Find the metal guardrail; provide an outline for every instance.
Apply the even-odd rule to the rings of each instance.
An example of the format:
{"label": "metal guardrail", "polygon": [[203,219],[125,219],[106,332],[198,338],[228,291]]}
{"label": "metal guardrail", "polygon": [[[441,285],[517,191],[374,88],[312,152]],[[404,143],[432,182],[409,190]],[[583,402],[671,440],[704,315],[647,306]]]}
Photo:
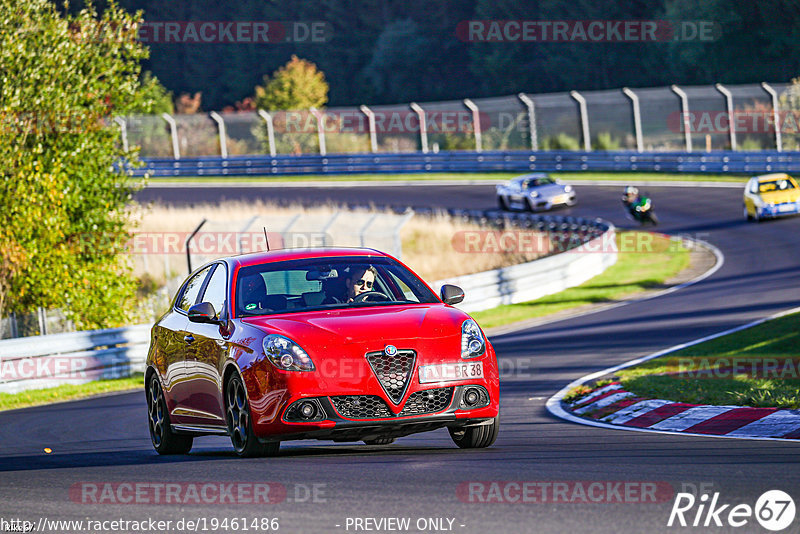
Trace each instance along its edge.
{"label": "metal guardrail", "polygon": [[15,393],[30,389],[47,388],[65,384],[79,384],[97,380],[130,376],[133,372],[143,372],[150,338],[150,325],[139,325],[129,327],[18,338],[0,341],[0,393]]}
{"label": "metal guardrail", "polygon": [[500,305],[526,302],[559,292],[578,285],[600,274],[617,261],[618,253],[615,241],[615,228],[611,225],[603,225],[607,229],[599,236],[574,249],[526,263],[474,274],[461,276],[439,281],[434,284],[437,291],[446,283],[460,286],[465,291],[465,299],[458,307],[468,312],[486,310]]}
{"label": "metal guardrail", "polygon": [[518,172],[545,171],[577,172],[584,171],[607,172],[635,171],[642,172],[696,173],[729,173],[752,174],[772,172],[800,172],[800,151],[790,152],[766,151],[753,152],[719,151],[704,153],[675,152],[597,151],[487,151],[481,152],[451,151],[435,153],[308,155],[247,156],[182,158],[178,160],[167,158],[143,158],[145,166],[134,170],[134,174],[140,176],[147,172],[153,177],[238,176],[278,176],[312,174],[333,175],[366,173],[375,174],[457,172]]}

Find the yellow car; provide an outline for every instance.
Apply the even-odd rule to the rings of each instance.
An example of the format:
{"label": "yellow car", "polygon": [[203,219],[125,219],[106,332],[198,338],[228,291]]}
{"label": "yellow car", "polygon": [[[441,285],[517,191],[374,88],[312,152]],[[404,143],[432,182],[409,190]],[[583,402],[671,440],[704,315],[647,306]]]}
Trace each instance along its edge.
{"label": "yellow car", "polygon": [[744,215],[746,219],[758,221],[765,218],[773,218],[785,215],[800,213],[800,188],[794,178],[784,173],[776,173],[752,177],[747,183],[744,193]]}

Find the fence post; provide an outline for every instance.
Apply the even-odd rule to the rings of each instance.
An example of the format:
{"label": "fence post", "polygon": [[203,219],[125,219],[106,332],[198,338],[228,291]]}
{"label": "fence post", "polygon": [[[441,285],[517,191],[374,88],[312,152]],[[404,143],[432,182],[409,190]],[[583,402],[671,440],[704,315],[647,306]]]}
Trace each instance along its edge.
{"label": "fence post", "polygon": [[591,143],[587,108],[585,99],[579,92],[572,90],[574,91],[570,91],[570,96],[578,102],[579,106],[580,122],[581,122],[583,139],[584,143],[584,148],[587,152],[591,150]]}
{"label": "fence post", "polygon": [[364,225],[359,232],[359,239],[360,247],[365,247],[365,240],[364,236],[369,229],[374,220],[378,217],[379,213],[374,213],[367,221]]}
{"label": "fence post", "polygon": [[519,93],[518,97],[527,108],[529,122],[531,149],[533,151],[538,151],[538,137],[534,101],[528,97],[525,93]]}
{"label": "fence post", "polygon": [[317,108],[311,106],[310,111],[313,114],[317,121],[317,125],[319,145],[319,152],[321,156],[325,156],[327,151],[326,152],[326,147],[324,125],[324,113],[320,112]]}
{"label": "fence post", "polygon": [[683,118],[683,124],[685,139],[686,152],[692,152],[691,123],[689,113],[689,106],[688,97],[686,93],[676,85],[672,85],[671,89],[680,99]]}
{"label": "fence post", "polygon": [[40,335],[47,335],[46,319],[45,310],[41,307],[37,307],[37,317],[39,325],[39,329]]}
{"label": "fence post", "polygon": [[420,130],[420,139],[422,151],[424,153],[428,153],[428,142],[427,133],[426,118],[424,110],[415,102],[411,102],[410,107],[414,112],[416,112],[419,118]]}
{"label": "fence post", "polygon": [[369,108],[365,105],[360,105],[360,111],[366,115],[368,122],[368,126],[370,138],[370,149],[372,153],[376,153],[378,150],[377,141],[377,137],[374,112]]}
{"label": "fence post", "polygon": [[250,218],[243,227],[239,230],[238,234],[237,243],[237,251],[240,255],[243,253],[242,234],[249,229],[252,224],[259,216],[255,215]]}
{"label": "fence post", "polygon": [[780,119],[778,94],[768,83],[762,82],[761,87],[771,96],[773,112],[773,119],[775,130],[775,138],[776,150],[781,153],[782,149],[782,137]]}
{"label": "fence post", "polygon": [[729,137],[731,146],[731,150],[736,151],[737,147],[735,129],[734,111],[733,102],[733,96],[731,92],[721,84],[717,83],[715,87],[725,98],[728,115],[729,129]]}
{"label": "fence post", "polygon": [[637,148],[637,152],[643,152],[643,141],[641,125],[641,118],[639,100],[635,92],[625,86],[622,90],[625,95],[628,96],[632,103],[634,123],[634,130]]}
{"label": "fence post", "polygon": [[119,125],[121,134],[121,139],[123,150],[126,154],[129,150],[129,147],[127,133],[127,124],[125,119],[121,117],[117,116],[113,120]]}
{"label": "fence post", "polygon": [[185,246],[187,258],[187,262],[189,274],[191,274],[192,270],[191,258],[190,249],[190,243],[193,238],[207,221],[204,217],[199,224],[194,230],[187,238],[185,242]]}
{"label": "fence post", "polygon": [[220,114],[215,111],[210,112],[210,117],[217,123],[218,127],[219,140],[220,150],[220,154],[223,159],[228,159],[226,127],[223,118]]}
{"label": "fence post", "polygon": [[397,225],[394,230],[393,239],[393,253],[397,259],[401,259],[402,253],[402,241],[400,236],[400,232],[405,224],[413,217],[414,213],[413,209],[408,208]]}
{"label": "fence post", "polygon": [[168,123],[170,127],[173,150],[173,156],[176,160],[180,159],[180,152],[178,135],[176,122],[173,117],[166,113],[162,113],[162,118]]}
{"label": "fence post", "polygon": [[265,122],[267,127],[268,140],[270,155],[274,158],[276,155],[275,142],[273,120],[271,114],[262,109],[258,109],[258,113],[262,118]]}
{"label": "fence post", "polygon": [[482,138],[479,108],[475,105],[473,101],[467,98],[463,100],[465,105],[472,113],[472,121],[473,123],[476,152],[482,152]]}
{"label": "fence post", "polygon": [[327,238],[327,232],[341,214],[341,211],[337,210],[326,223],[322,226],[321,231],[323,235],[323,246],[334,246],[334,243],[332,241],[329,245]]}
{"label": "fence post", "polygon": [[10,317],[9,315],[10,322],[11,338],[15,338],[19,337],[19,332],[16,314],[16,312],[11,312]]}

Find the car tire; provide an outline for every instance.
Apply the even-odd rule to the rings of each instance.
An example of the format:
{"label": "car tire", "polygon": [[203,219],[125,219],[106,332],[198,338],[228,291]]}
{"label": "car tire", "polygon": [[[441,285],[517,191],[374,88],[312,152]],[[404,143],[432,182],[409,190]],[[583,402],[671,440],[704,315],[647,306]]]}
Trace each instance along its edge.
{"label": "car tire", "polygon": [[502,196],[498,196],[498,205],[499,209],[506,211],[509,210],[508,203],[506,199]]}
{"label": "car tire", "polygon": [[395,438],[374,438],[376,439],[364,440],[365,445],[387,445],[393,443],[395,440]]}
{"label": "car tire", "polygon": [[153,374],[150,378],[146,391],[146,395],[148,406],[148,425],[153,446],[157,453],[161,455],[186,454],[191,450],[193,443],[193,436],[177,434],[171,428],[168,411],[164,394],[157,376]]}
{"label": "car tire", "polygon": [[746,206],[744,206],[743,209],[743,215],[747,221],[751,222],[753,221],[753,217],[749,212]]}
{"label": "car tire", "polygon": [[227,382],[225,390],[225,398],[226,420],[229,435],[236,454],[241,457],[250,457],[273,456],[278,453],[280,446],[280,441],[265,443],[260,442],[254,433],[250,408],[244,384],[239,374],[234,374]]}
{"label": "car tire", "polygon": [[497,437],[499,429],[499,415],[492,420],[491,424],[463,428],[449,429],[450,437],[456,445],[461,448],[485,448],[491,446],[495,441]]}

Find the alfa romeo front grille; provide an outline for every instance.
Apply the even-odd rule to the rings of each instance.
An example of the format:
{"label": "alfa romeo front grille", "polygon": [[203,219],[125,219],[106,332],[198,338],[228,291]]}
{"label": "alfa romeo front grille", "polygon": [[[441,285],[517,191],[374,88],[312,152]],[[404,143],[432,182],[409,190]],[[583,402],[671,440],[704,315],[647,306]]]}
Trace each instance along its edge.
{"label": "alfa romeo front grille", "polygon": [[390,400],[396,405],[400,403],[405,393],[414,370],[416,354],[413,350],[398,350],[394,356],[387,356],[383,351],[367,353],[366,357],[373,371]]}
{"label": "alfa romeo front grille", "polygon": [[409,398],[399,416],[404,416],[434,413],[443,410],[449,406],[453,395],[453,387],[447,387],[415,392]]}
{"label": "alfa romeo front grille", "polygon": [[384,400],[374,395],[361,395],[335,396],[329,397],[337,411],[344,417],[352,419],[385,419],[427,414],[440,412],[449,406],[453,395],[453,387],[447,387],[415,392],[410,396],[403,409],[398,415],[393,414]]}

